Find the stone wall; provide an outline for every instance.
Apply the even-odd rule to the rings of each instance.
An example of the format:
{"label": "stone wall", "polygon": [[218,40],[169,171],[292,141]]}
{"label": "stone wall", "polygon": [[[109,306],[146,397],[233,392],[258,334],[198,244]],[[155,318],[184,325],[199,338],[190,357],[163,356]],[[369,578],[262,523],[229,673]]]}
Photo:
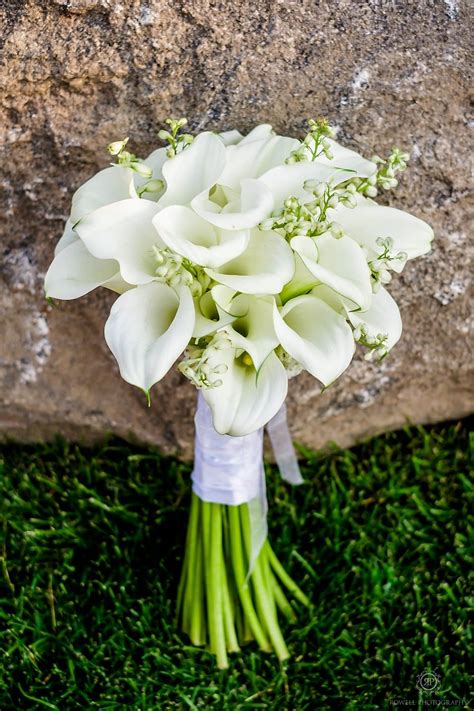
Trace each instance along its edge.
{"label": "stone wall", "polygon": [[343,377],[322,396],[315,380],[303,375],[290,384],[291,423],[295,439],[315,448],[332,439],[345,445],[370,434],[412,422],[428,422],[465,415],[472,410],[472,358],[468,340],[469,214],[468,69],[471,3],[451,1],[380,0],[327,2],[310,0],[213,1],[193,0],[42,0],[2,0],[0,29],[3,47],[0,103],[2,134],[2,194],[0,288],[0,429],[3,435],[29,441],[61,433],[73,439],[92,440],[110,431],[190,456],[194,389],[175,371],[155,389],[151,411],[140,392],[120,380],[115,363],[104,342],[101,331],[113,296],[103,290],[52,310],[43,299],[42,282],[75,188],[109,161],[104,149],[110,140],[130,135],[133,152],[144,155],[153,145],[155,132],[167,116],[188,115],[193,130],[238,128],[245,132],[258,122],[272,122],[277,131],[301,136],[306,117],[324,115],[338,128],[340,141],[368,155],[387,152],[395,144],[411,150],[414,160],[391,201],[430,222],[436,230],[434,253],[409,265],[390,290],[400,303],[405,333],[392,355],[379,366],[357,359]]}

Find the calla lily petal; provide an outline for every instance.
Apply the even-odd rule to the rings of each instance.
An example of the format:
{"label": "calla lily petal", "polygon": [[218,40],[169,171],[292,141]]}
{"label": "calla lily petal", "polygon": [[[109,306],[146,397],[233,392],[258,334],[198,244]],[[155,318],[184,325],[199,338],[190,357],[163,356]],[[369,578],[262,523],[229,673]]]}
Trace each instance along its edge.
{"label": "calla lily petal", "polygon": [[193,338],[201,338],[213,333],[234,321],[236,317],[230,313],[223,311],[214,301],[211,291],[205,293],[202,297],[195,299],[195,305],[196,315],[195,326],[193,332]]}
{"label": "calla lily petal", "polygon": [[192,200],[191,205],[197,214],[212,224],[226,230],[240,230],[255,227],[273,211],[273,199],[271,193],[259,180],[251,179],[243,179],[241,183],[241,190],[239,198],[221,208],[209,199],[207,191],[202,193]]}
{"label": "calla lily petal", "polygon": [[353,310],[353,303],[343,297],[337,292],[324,284],[319,284],[313,288],[310,293],[326,303],[338,313],[345,316]]}
{"label": "calla lily petal", "polygon": [[298,363],[326,386],[333,382],[348,366],[353,356],[355,346],[352,332],[344,317],[336,314],[332,308],[313,295],[304,295],[291,300],[279,311],[275,303],[273,311],[273,321],[276,334],[282,346]]}
{"label": "calla lily petal", "polygon": [[167,207],[154,217],[153,223],[163,241],[169,248],[198,265],[207,266],[214,268],[219,267],[241,254],[247,247],[250,236],[249,230],[230,231],[217,228],[201,217],[188,207],[176,205]]}
{"label": "calla lily petal", "polygon": [[122,294],[131,289],[134,288],[134,285],[127,282],[123,279],[119,270],[111,278],[102,284],[102,286],[118,294]]}
{"label": "calla lily petal", "polygon": [[165,162],[162,170],[166,183],[166,190],[159,202],[161,207],[175,204],[182,205],[189,204],[196,195],[208,190],[216,183],[226,164],[226,149],[221,139],[216,134],[205,132],[196,137],[190,146],[177,155]]}
{"label": "calla lily petal", "polygon": [[259,124],[253,129],[245,136],[241,139],[240,143],[246,144],[251,142],[269,138],[275,134],[271,125],[269,124]]}
{"label": "calla lily petal", "polygon": [[313,240],[307,237],[296,237],[291,240],[291,247],[298,253],[307,269],[319,280],[353,302],[363,310],[369,308],[372,296],[370,273],[365,256],[360,246],[353,240],[346,236],[336,239],[329,234],[324,234]]}
{"label": "calla lily petal", "polygon": [[367,311],[361,312],[354,312],[348,311],[347,314],[354,327],[361,325],[365,327],[367,333],[370,338],[375,339],[379,334],[387,334],[387,339],[384,346],[389,350],[397,343],[401,336],[402,330],[402,323],[399,310],[397,304],[388,292],[381,286],[378,291],[373,296],[371,306]]}
{"label": "calla lily petal", "polygon": [[99,208],[118,201],[138,197],[134,183],[134,172],[129,168],[118,165],[114,165],[99,172],[79,188],[73,195],[70,220],[73,226],[85,216]]}
{"label": "calla lily petal", "polygon": [[110,315],[105,326],[105,340],[117,360],[122,378],[146,392],[165,375],[187,346],[192,335],[195,319],[194,303],[188,287],[179,287],[176,291],[164,283],[152,282],[127,291],[112,306]]}
{"label": "calla lily petal", "polygon": [[317,157],[317,162],[351,171],[359,177],[370,177],[376,172],[377,168],[376,164],[371,161],[364,158],[356,152],[343,146],[331,138],[324,139],[329,143],[332,156],[330,160],[323,154]]}
{"label": "calla lily petal", "polygon": [[248,306],[246,303],[241,311],[235,309],[235,304],[233,307],[233,301],[238,294],[237,291],[221,284],[214,285],[211,290],[212,296],[215,303],[219,309],[227,313],[232,314],[235,316],[242,316],[247,312]]}
{"label": "calla lily petal", "polygon": [[257,371],[258,371],[270,353],[279,344],[272,322],[272,315],[274,299],[266,297],[258,297],[242,294],[234,298],[231,309],[236,312],[245,310],[245,314],[233,320],[232,325],[228,327],[227,331],[234,347],[240,348],[249,354]]}
{"label": "calla lily petal", "polygon": [[242,140],[243,136],[238,130],[234,129],[229,131],[221,132],[218,134],[220,138],[223,142],[225,146],[236,145]]}
{"label": "calla lily petal", "polygon": [[117,274],[118,268],[118,262],[112,259],[97,259],[89,253],[85,246],[80,240],[76,239],[57,253],[47,272],[45,279],[45,288],[46,296],[66,300],[75,299],[88,293],[99,286],[103,285]]}
{"label": "calla lily petal", "polygon": [[143,284],[149,282],[155,277],[156,263],[153,252],[153,245],[164,246],[151,222],[159,209],[156,204],[149,201],[128,199],[100,208],[82,219],[75,227],[77,233],[91,254],[100,259],[116,259],[119,264],[122,276],[129,284]]}
{"label": "calla lily petal", "polygon": [[217,282],[237,291],[249,294],[278,294],[286,283],[292,278],[295,266],[293,253],[286,241],[279,235],[274,232],[264,232],[257,229],[252,231],[247,249],[240,256],[226,264],[218,270],[206,269],[206,273]]}
{"label": "calla lily petal", "polygon": [[[284,304],[291,299],[309,292],[313,287],[319,283],[319,279],[314,276],[306,267],[299,254],[295,250],[294,254],[295,258],[295,271],[293,277],[285,286],[280,294],[280,298],[283,304]],[[311,255],[312,259],[317,260],[318,255],[316,248]],[[309,240],[312,246],[314,247],[312,240]]]}
{"label": "calla lily petal", "polygon": [[259,181],[265,184],[273,196],[275,209],[281,208],[288,197],[292,196],[308,203],[313,197],[304,189],[304,182],[310,179],[326,182],[332,179],[336,185],[356,176],[353,171],[342,170],[336,166],[304,161],[302,162],[274,167],[259,177]]}
{"label": "calla lily petal", "polygon": [[211,367],[222,365],[227,366],[227,371],[218,377],[223,381],[219,387],[204,389],[202,393],[212,412],[214,427],[218,433],[236,436],[242,436],[255,431],[262,427],[278,412],[286,397],[288,385],[288,381],[285,369],[275,354],[271,353],[261,367],[259,372],[251,365],[245,365],[242,356],[236,360],[234,348],[218,352],[209,363]]}
{"label": "calla lily petal", "polygon": [[226,167],[219,178],[219,184],[233,189],[237,189],[242,179],[249,178],[256,178],[272,168],[282,163],[299,144],[298,140],[286,137],[274,135],[266,138],[239,143],[226,149],[227,161]]}
{"label": "calla lily petal", "polygon": [[[347,235],[355,240],[361,245],[369,249],[375,254],[381,253],[381,249],[377,243],[377,239],[389,237],[393,240],[393,252],[405,252],[409,260],[428,252],[434,236],[432,228],[424,221],[406,212],[391,207],[381,206],[371,201],[361,198],[355,208],[351,209],[340,207],[332,211],[331,218],[337,221]],[[391,268],[399,272],[403,269],[404,261],[393,260]]]}
{"label": "calla lily petal", "polygon": [[68,219],[65,226],[63,233],[61,237],[58,241],[55,248],[54,255],[56,256],[64,249],[71,244],[79,239],[79,238],[73,229],[73,225],[72,220]]}

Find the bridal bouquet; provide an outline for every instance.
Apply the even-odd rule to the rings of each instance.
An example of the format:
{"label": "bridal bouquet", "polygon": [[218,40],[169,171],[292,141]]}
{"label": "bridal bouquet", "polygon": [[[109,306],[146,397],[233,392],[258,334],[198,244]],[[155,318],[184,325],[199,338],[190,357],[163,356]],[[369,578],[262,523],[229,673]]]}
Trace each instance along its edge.
{"label": "bridal bouquet", "polygon": [[296,484],[301,480],[285,423],[284,403],[290,378],[305,369],[326,388],[350,365],[357,342],[366,350],[366,358],[384,358],[400,337],[402,325],[397,305],[386,289],[393,272],[401,272],[407,260],[428,252],[433,235],[431,228],[415,216],[373,202],[379,190],[397,186],[397,174],[404,169],[409,155],[395,149],[385,161],[378,157],[368,160],[338,144],[325,120],[311,121],[304,140],[276,135],[270,125],[259,125],[244,137],[237,131],[191,135],[183,131],[187,121],[170,119],[158,137],[166,144],[142,160],[127,150],[127,139],[110,144],[108,150],[117,162],[89,179],[73,196],[71,213],[44,281],[47,297],[73,300],[102,285],[118,294],[105,326],[105,339],[119,365],[121,376],[149,396],[152,388],[178,360],[178,368],[199,390],[192,500],[183,571],[178,592],[178,619],[193,644],[207,646],[221,667],[227,667],[227,653],[238,651],[241,644],[254,639],[262,650],[274,650],[281,661],[289,656],[278,622],[279,612],[292,621],[294,612],[289,596],[308,606],[308,599],[284,570],[267,540],[265,484],[262,457],[263,427],[267,424],[284,477]]}

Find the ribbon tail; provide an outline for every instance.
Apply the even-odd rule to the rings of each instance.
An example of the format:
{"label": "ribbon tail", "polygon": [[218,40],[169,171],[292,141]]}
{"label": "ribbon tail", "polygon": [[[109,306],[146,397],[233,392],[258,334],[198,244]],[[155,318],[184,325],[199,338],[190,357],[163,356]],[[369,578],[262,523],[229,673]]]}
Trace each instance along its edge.
{"label": "ribbon tail", "polygon": [[268,423],[266,427],[272,446],[276,462],[280,472],[281,477],[287,482],[293,485],[301,485],[304,481],[299,466],[295,451],[290,434],[287,421],[287,409],[284,402],[279,411]]}
{"label": "ribbon tail", "polygon": [[248,508],[251,536],[251,545],[248,572],[246,578],[247,583],[250,576],[253,571],[258,557],[267,538],[268,532],[267,518],[268,504],[266,494],[266,482],[262,458],[258,496],[250,500],[247,504]]}

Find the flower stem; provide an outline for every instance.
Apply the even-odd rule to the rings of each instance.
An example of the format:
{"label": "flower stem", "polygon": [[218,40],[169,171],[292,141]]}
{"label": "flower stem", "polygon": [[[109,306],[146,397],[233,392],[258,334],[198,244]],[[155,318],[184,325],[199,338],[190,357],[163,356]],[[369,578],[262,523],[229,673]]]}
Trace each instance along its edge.
{"label": "flower stem", "polygon": [[280,580],[294,596],[297,599],[306,607],[310,607],[310,602],[306,595],[301,590],[284,569],[268,542],[268,539],[264,544],[267,550],[267,553],[271,567],[280,579]]}
{"label": "flower stem", "polygon": [[192,498],[183,569],[178,588],[178,619],[183,630],[197,647],[208,643],[209,651],[216,656],[218,668],[228,668],[228,652],[239,652],[241,643],[255,640],[262,651],[274,651],[281,662],[290,657],[278,621],[278,612],[282,613],[290,623],[295,621],[295,613],[281,586],[282,584],[301,603],[308,606],[309,600],[286,572],[266,540],[254,564],[252,572],[248,574],[251,556],[251,533],[248,505],[230,506],[205,502],[193,494]]}
{"label": "flower stem", "polygon": [[[276,653],[280,661],[283,661],[290,656],[279,627],[273,598],[272,591],[268,589],[264,574],[265,556],[265,552],[262,550],[256,562],[252,574],[254,586],[257,608],[265,624],[269,636]],[[240,506],[240,514],[243,537],[248,559],[250,559],[250,524],[248,511],[248,507]]]}
{"label": "flower stem", "polygon": [[193,494],[191,504],[190,516],[187,536],[186,541],[186,555],[178,595],[179,605],[181,605],[180,598],[184,598],[184,602],[182,610],[183,619],[182,620],[183,630],[189,633],[190,629],[190,615],[193,608],[193,598],[195,562],[196,549],[199,539],[198,533],[200,501],[198,497]]}
{"label": "flower stem", "polygon": [[221,579],[220,571],[222,564],[222,526],[221,505],[202,501],[201,505],[203,522],[203,528],[205,559],[205,568],[207,595],[207,605],[210,648],[217,658],[218,668],[227,668],[228,664],[225,641],[224,628]]}
{"label": "flower stem", "polygon": [[[190,592],[193,601],[189,635],[192,643],[198,646],[205,645],[206,639],[204,621],[204,614],[203,585],[204,581],[203,550],[203,541],[197,535],[194,564],[194,573],[192,579],[193,588],[190,587]],[[199,508],[199,519],[200,517],[200,506]]]}
{"label": "flower stem", "polygon": [[254,608],[249,588],[244,577],[246,577],[242,543],[242,536],[240,523],[239,508],[231,505],[228,510],[230,529],[230,536],[232,563],[236,582],[237,589],[244,613],[252,633],[260,648],[264,651],[270,651],[271,649],[267,638],[261,626]]}

